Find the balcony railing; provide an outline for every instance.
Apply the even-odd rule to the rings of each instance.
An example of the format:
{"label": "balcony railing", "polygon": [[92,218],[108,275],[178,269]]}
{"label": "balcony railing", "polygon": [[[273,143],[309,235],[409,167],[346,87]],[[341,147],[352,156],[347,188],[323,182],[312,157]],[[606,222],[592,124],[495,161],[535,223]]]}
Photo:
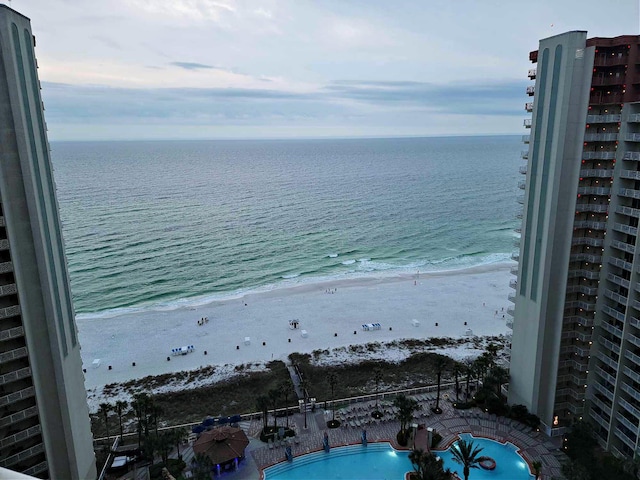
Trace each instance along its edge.
{"label": "balcony railing", "polygon": [[522,142],[526,144],[529,144],[530,142],[530,135],[523,135],[522,138]]}
{"label": "balcony railing", "polygon": [[576,212],[590,212],[603,213],[607,213],[608,209],[608,204],[599,204],[578,203],[576,206]]}
{"label": "balcony railing", "polygon": [[40,434],[41,430],[40,424],[34,426],[4,438],[0,442],[0,448],[6,448],[17,443],[25,440],[36,435]]}
{"label": "balcony railing", "polygon": [[602,310],[604,313],[621,322],[624,322],[624,314],[607,305],[602,306]]}
{"label": "balcony railing", "polygon": [[635,246],[631,244],[626,243],[622,241],[616,240],[612,240],[611,245],[615,248],[621,251],[634,254],[635,252]]}
{"label": "balcony railing", "polygon": [[618,195],[636,199],[640,199],[640,190],[628,189],[623,188],[619,189],[618,193]]}
{"label": "balcony railing", "polygon": [[601,222],[585,220],[574,221],[574,228],[583,228],[597,230],[606,230],[606,222]]}
{"label": "balcony railing", "polygon": [[623,157],[624,160],[639,161],[640,161],[640,152],[628,152],[630,151],[626,152],[625,153]]}
{"label": "balcony railing", "polygon": [[526,187],[526,180],[520,180],[517,185],[519,189],[520,189],[524,190]]}
{"label": "balcony railing", "polygon": [[599,195],[603,196],[610,195],[611,189],[608,187],[578,187],[578,194],[585,195]]}
{"label": "balcony railing", "polygon": [[533,85],[531,85],[526,87],[526,94],[530,96],[533,96],[535,93],[535,86]]}
{"label": "balcony railing", "polygon": [[526,119],[524,119],[523,124],[524,127],[527,128],[531,128],[532,123],[532,119],[528,118]]}
{"label": "balcony railing", "polygon": [[621,170],[620,173],[620,177],[622,178],[636,180],[640,179],[640,173],[639,171],[631,170]]}
{"label": "balcony railing", "polygon": [[527,165],[525,165],[520,167],[519,168],[519,173],[522,174],[527,174],[528,169]]}
{"label": "balcony railing", "polygon": [[533,110],[533,102],[526,102],[524,107],[527,112],[531,113]]}
{"label": "balcony railing", "polygon": [[604,246],[604,238],[584,237],[575,237],[575,235],[572,239],[572,245],[587,245],[591,246],[600,247]]}
{"label": "balcony railing", "polygon": [[537,70],[535,68],[533,69],[529,69],[528,72],[528,78],[533,80],[534,79],[535,79],[537,74]]}
{"label": "balcony railing", "polygon": [[34,396],[35,394],[35,390],[33,386],[28,387],[4,396],[0,397],[0,406],[8,405]]}
{"label": "balcony railing", "polygon": [[625,141],[636,142],[640,142],[640,133],[627,133],[625,136]]}
{"label": "balcony railing", "polygon": [[623,94],[604,94],[600,92],[591,95],[589,102],[591,104],[603,105],[610,104],[621,104],[623,101]]}
{"label": "balcony railing", "polygon": [[15,327],[3,330],[0,330],[0,341],[4,341],[24,336],[24,329],[21,325],[17,327]]}
{"label": "balcony railing", "polygon": [[0,286],[0,296],[4,296],[14,294],[18,293],[17,292],[17,288],[15,283],[10,283],[12,284],[8,284]]}
{"label": "balcony railing", "polygon": [[524,204],[525,203],[525,199],[524,195],[522,195],[517,197],[517,202],[521,204]]}
{"label": "balcony railing", "polygon": [[580,177],[606,178],[613,178],[613,169],[580,169]]}
{"label": "balcony railing", "polygon": [[598,290],[597,287],[590,287],[586,285],[569,285],[566,289],[566,293],[583,293],[586,295],[594,296],[596,295]]}
{"label": "balcony railing", "polygon": [[602,320],[601,324],[602,328],[606,331],[613,334],[617,337],[621,339],[623,334],[622,330],[616,327],[608,322]]}
{"label": "balcony railing", "polygon": [[26,357],[28,354],[26,347],[19,347],[21,348],[14,349],[0,354],[0,364],[12,361],[17,359]]}
{"label": "balcony railing", "polygon": [[590,124],[593,123],[619,123],[621,120],[621,114],[610,114],[608,115],[587,115],[587,119],[586,122]]}
{"label": "balcony railing", "polygon": [[588,151],[583,153],[582,158],[586,160],[596,159],[607,160],[611,160],[615,159],[615,151],[598,151],[592,152]]}
{"label": "balcony railing", "polygon": [[618,140],[618,133],[590,133],[584,135],[584,142],[614,142]]}
{"label": "balcony railing", "polygon": [[619,231],[619,232],[632,235],[637,236],[638,231],[637,227],[633,227],[629,225],[624,224],[615,222],[613,225],[614,230]]}
{"label": "balcony railing", "polygon": [[0,263],[0,273],[5,273],[13,271],[13,266],[11,261],[7,262]]}
{"label": "balcony railing", "polygon": [[595,271],[582,269],[576,269],[574,270],[569,270],[568,275],[569,278],[585,278],[593,280],[597,280],[599,277],[599,271]]}
{"label": "balcony railing", "polygon": [[597,55],[594,59],[594,66],[605,66],[624,65],[628,64],[629,60],[629,55],[627,54],[618,55],[612,54],[614,55]]}
{"label": "balcony railing", "polygon": [[528,160],[529,152],[528,150],[524,150],[526,151],[521,151],[521,158],[525,160]]}
{"label": "balcony railing", "polygon": [[624,206],[618,205],[620,206],[617,206],[615,211],[618,213],[626,215],[630,217],[639,218],[640,218],[640,209]]}
{"label": "balcony railing", "polygon": [[15,305],[13,306],[2,308],[0,308],[0,319],[2,319],[12,317],[20,314],[21,313],[21,309],[19,305]]}

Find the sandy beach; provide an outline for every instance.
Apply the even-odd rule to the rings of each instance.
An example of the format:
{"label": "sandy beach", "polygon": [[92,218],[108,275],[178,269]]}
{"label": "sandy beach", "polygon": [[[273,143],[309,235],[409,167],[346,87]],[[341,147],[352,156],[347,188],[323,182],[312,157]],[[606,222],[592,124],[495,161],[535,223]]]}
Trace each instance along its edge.
{"label": "sandy beach", "polygon": [[[147,376],[195,369],[209,365],[236,365],[285,359],[290,352],[304,352],[372,342],[386,342],[398,339],[440,337],[489,336],[505,334],[511,263],[501,263],[448,272],[425,273],[376,278],[371,277],[302,285],[265,292],[249,294],[237,299],[215,302],[195,308],[188,307],[167,311],[152,311],[100,319],[78,319],[79,339],[81,343],[87,389]],[[172,349],[192,345],[193,351],[184,355],[172,355]],[[380,324],[380,329],[364,330],[362,324]],[[297,328],[291,328],[290,320],[299,320]],[[201,325],[200,319],[207,317],[208,321]]]}

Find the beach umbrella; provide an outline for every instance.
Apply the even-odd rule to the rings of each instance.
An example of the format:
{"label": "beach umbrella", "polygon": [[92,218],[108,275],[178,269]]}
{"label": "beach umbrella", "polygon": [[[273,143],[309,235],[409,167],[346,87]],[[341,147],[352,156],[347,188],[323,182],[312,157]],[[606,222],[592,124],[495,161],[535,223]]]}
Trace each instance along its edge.
{"label": "beach umbrella", "polygon": [[244,456],[244,449],[249,445],[249,440],[243,430],[237,427],[223,426],[205,432],[197,439],[193,445],[193,450],[196,454],[200,453],[206,455],[212,460],[213,464],[222,464]]}
{"label": "beach umbrella", "polygon": [[198,434],[203,432],[205,429],[206,428],[201,425],[197,425],[193,427],[192,428],[192,433]]}

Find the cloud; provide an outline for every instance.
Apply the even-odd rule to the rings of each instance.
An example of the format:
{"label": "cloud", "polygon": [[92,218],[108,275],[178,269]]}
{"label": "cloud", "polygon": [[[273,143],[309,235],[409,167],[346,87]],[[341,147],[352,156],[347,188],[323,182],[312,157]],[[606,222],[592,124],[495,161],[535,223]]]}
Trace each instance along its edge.
{"label": "cloud", "polygon": [[180,67],[188,70],[211,69],[217,69],[219,68],[213,66],[199,63],[191,62],[181,62],[175,61],[177,62],[171,62],[170,65],[172,65]]}

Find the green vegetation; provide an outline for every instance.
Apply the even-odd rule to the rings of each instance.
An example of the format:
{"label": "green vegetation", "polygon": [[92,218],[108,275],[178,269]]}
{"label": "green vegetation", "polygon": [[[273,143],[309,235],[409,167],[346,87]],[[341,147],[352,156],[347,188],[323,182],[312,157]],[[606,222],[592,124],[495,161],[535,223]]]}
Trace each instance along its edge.
{"label": "green vegetation", "polygon": [[400,429],[397,435],[398,444],[402,446],[407,446],[409,435],[409,431],[406,426],[412,421],[414,412],[420,407],[417,401],[402,394],[399,394],[394,401],[394,406],[398,409],[397,418],[400,422]]}
{"label": "green vegetation", "polygon": [[444,470],[442,463],[434,454],[420,450],[413,450],[409,455],[409,459],[412,463],[414,470],[410,475],[410,480],[451,480],[451,473],[450,469]]}
{"label": "green vegetation", "polygon": [[483,457],[480,456],[480,452],[484,449],[477,447],[473,441],[467,441],[460,439],[456,444],[452,446],[451,451],[453,456],[453,460],[463,466],[463,472],[464,480],[469,480],[470,469],[475,468],[479,468],[479,463]]}

